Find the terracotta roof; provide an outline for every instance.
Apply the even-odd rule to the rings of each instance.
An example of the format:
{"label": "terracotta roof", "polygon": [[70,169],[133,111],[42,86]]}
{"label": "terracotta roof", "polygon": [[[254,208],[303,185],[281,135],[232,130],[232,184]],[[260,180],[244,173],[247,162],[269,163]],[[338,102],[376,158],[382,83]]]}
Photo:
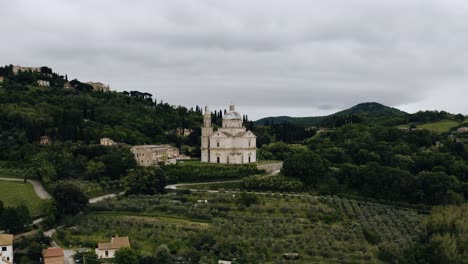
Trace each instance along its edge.
{"label": "terracotta roof", "polygon": [[130,247],[130,242],[128,237],[115,237],[111,239],[111,242],[98,243],[98,249],[101,250],[118,249],[123,248]]}
{"label": "terracotta roof", "polygon": [[44,249],[43,252],[43,257],[46,258],[55,257],[64,256],[64,250],[62,248],[58,248],[54,247],[56,248],[52,248]]}
{"label": "terracotta roof", "polygon": [[0,234],[0,246],[8,246],[13,245],[13,235],[9,234]]}

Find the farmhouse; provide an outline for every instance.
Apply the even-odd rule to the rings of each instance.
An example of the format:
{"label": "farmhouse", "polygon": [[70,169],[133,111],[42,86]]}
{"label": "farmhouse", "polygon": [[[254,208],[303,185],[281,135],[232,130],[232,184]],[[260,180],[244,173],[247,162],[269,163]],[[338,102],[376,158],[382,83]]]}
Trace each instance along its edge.
{"label": "farmhouse", "polygon": [[180,150],[176,148],[169,145],[139,145],[131,147],[131,151],[134,155],[136,161],[138,165],[143,166],[153,166],[173,162],[180,157],[179,151]]}
{"label": "farmhouse", "polygon": [[109,138],[101,138],[100,141],[100,145],[105,146],[111,146],[116,145],[116,142],[113,140]]}
{"label": "farmhouse", "polygon": [[64,250],[61,248],[55,247],[51,247],[53,248],[44,249],[43,252],[43,263],[46,264],[63,264],[65,263],[64,254]]}
{"label": "farmhouse", "polygon": [[208,107],[205,107],[204,122],[202,129],[201,162],[231,164],[242,164],[256,162],[256,135],[252,132],[247,130],[243,125],[242,116],[236,111],[234,105],[230,105],[229,111],[224,114],[221,127],[214,131],[211,122],[211,114],[208,110]]}
{"label": "farmhouse", "polygon": [[128,237],[113,237],[110,242],[108,242],[98,243],[98,247],[95,251],[98,258],[99,259],[110,258],[114,258],[115,256],[115,252],[120,249],[124,248],[128,248],[131,247],[130,242]]}
{"label": "farmhouse", "polygon": [[458,128],[457,131],[458,133],[462,134],[463,133],[467,133],[468,131],[468,127],[460,127],[462,128]]}
{"label": "farmhouse", "polygon": [[12,264],[13,262],[13,235],[9,234],[0,234],[0,264]]}

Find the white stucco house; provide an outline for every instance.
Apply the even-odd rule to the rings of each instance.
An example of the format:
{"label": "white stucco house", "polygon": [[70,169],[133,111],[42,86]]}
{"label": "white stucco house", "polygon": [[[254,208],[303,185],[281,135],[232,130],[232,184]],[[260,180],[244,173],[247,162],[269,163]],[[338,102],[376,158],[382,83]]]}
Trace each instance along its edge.
{"label": "white stucco house", "polygon": [[224,114],[222,120],[222,126],[215,131],[213,129],[211,122],[211,114],[208,109],[208,107],[205,107],[204,122],[202,129],[201,146],[201,161],[203,162],[229,164],[244,164],[256,162],[256,136],[253,132],[246,129],[243,125],[242,116],[236,111],[234,105],[230,105],[229,111]]}
{"label": "white stucco house", "polygon": [[0,264],[13,264],[13,235],[9,234],[0,234]]}
{"label": "white stucco house", "polygon": [[98,243],[98,246],[95,251],[98,259],[114,258],[115,256],[116,251],[123,248],[127,248],[131,247],[130,242],[128,237],[113,237],[110,242],[106,242]]}

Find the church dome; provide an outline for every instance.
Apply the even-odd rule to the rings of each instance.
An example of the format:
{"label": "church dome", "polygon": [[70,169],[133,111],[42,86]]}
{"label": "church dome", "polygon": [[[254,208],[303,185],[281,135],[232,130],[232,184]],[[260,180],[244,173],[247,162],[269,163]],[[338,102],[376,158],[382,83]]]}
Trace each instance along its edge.
{"label": "church dome", "polygon": [[235,110],[235,106],[231,104],[228,112],[224,114],[223,119],[230,120],[242,120],[242,118],[240,114],[236,111]]}
{"label": "church dome", "polygon": [[225,114],[224,113],[223,119],[232,120],[241,120],[242,118],[240,114],[236,111],[230,111]]}

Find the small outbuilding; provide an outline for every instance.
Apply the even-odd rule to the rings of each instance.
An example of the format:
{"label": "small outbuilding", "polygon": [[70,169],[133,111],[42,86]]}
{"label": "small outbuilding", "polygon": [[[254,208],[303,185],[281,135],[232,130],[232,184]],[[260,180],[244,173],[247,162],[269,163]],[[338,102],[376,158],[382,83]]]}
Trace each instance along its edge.
{"label": "small outbuilding", "polygon": [[110,242],[106,242],[98,243],[98,246],[95,251],[98,259],[114,258],[115,256],[116,251],[123,248],[129,248],[131,247],[130,242],[128,237],[113,237]]}

